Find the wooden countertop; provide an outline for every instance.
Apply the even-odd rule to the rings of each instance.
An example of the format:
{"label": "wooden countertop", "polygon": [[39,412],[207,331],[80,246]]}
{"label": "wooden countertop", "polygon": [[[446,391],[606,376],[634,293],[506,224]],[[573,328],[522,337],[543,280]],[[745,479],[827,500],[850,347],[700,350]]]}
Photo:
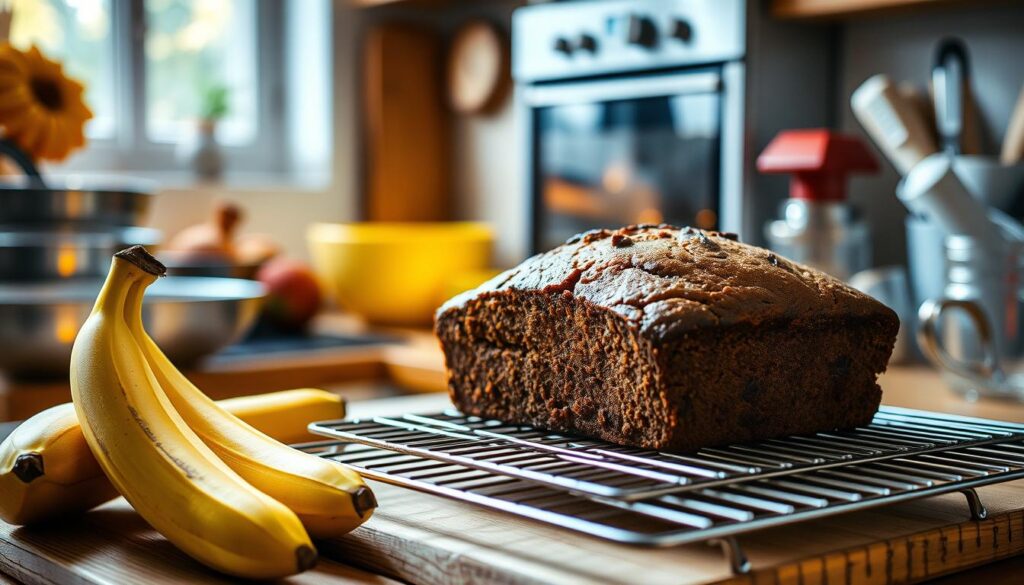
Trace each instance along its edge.
{"label": "wooden countertop", "polygon": [[[963,497],[955,494],[758,532],[740,539],[756,569],[751,576],[732,580],[718,551],[702,544],[661,550],[620,546],[480,508],[382,484],[373,484],[382,508],[366,525],[343,539],[318,544],[326,560],[317,568],[286,583],[394,583],[391,578],[430,585],[455,582],[556,583],[577,582],[705,584],[710,583],[892,583],[912,582],[975,565],[989,563],[1024,550],[1024,484],[1022,480],[980,490],[991,512],[990,520],[968,523]],[[143,523],[121,499],[79,518],[51,527],[16,528],[0,524],[0,568],[26,585],[39,583],[172,582],[222,583],[227,581],[191,561]],[[964,403],[946,390],[934,373],[923,369],[894,368],[881,379],[887,404],[1024,422],[1024,405],[988,402]],[[446,403],[443,395],[425,395],[352,403],[352,416],[433,410]],[[986,579],[989,583],[1018,582],[1024,561],[1013,559],[943,579],[946,585]],[[947,547],[960,547],[956,562],[945,560]]]}

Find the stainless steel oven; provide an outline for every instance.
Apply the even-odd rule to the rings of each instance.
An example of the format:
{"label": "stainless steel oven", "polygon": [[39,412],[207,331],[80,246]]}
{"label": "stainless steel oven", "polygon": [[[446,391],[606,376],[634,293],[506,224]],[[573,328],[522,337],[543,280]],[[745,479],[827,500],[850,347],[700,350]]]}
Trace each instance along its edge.
{"label": "stainless steel oven", "polygon": [[739,0],[661,0],[644,2],[595,2],[536,5],[518,10],[514,18],[515,72],[527,133],[533,251],[548,249],[583,230],[634,223],[674,223],[731,231],[740,231],[744,56],[744,3]]}

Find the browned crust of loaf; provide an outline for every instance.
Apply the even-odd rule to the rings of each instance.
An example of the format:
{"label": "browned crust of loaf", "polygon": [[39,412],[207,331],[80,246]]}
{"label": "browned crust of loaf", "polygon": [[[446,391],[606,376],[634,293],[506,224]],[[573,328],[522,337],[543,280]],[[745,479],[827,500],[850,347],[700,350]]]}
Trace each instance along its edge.
{"label": "browned crust of loaf", "polygon": [[862,425],[870,421],[882,397],[875,379],[885,369],[899,325],[893,311],[833,278],[755,247],[738,244],[731,235],[665,226],[634,226],[585,234],[548,253],[534,257],[476,290],[452,299],[439,312],[435,328],[444,350],[452,401],[466,413],[592,436],[622,444],[676,450]]}
{"label": "browned crust of loaf", "polygon": [[663,225],[628,226],[615,231],[599,230],[579,235],[564,245],[531,258],[476,289],[453,298],[438,311],[439,315],[472,299],[509,290],[529,290],[541,292],[571,292],[573,296],[617,312],[637,327],[640,334],[659,342],[698,328],[801,319],[874,316],[884,312],[897,319],[892,311],[865,294],[824,273],[790,261],[764,249],[737,242],[734,235]]}

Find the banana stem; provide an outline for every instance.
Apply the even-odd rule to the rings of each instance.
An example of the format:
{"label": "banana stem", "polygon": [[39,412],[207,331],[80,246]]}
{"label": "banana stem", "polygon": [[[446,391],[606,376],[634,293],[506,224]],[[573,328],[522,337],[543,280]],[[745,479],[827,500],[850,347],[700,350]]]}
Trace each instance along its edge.
{"label": "banana stem", "polygon": [[111,266],[110,272],[98,296],[93,310],[94,314],[99,311],[109,311],[108,314],[119,315],[123,313],[125,301],[125,293],[130,287],[123,286],[123,281],[147,280],[151,283],[158,277],[166,273],[166,268],[143,247],[137,245],[115,253]]}
{"label": "banana stem", "polygon": [[154,257],[141,245],[135,245],[114,254],[114,257],[127,261],[151,275],[156,277],[160,277],[166,275],[166,267],[158,260]]}

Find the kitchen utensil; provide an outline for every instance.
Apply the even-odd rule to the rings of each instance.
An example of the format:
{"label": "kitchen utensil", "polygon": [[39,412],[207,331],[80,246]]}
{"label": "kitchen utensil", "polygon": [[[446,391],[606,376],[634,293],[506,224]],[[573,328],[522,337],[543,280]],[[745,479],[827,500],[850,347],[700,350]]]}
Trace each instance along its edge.
{"label": "kitchen utensil", "polygon": [[1008,165],[1002,164],[994,156],[956,156],[953,161],[953,168],[958,178],[973,196],[991,206],[1009,213],[1015,217],[1019,217],[1018,202],[1024,192],[1024,162]]}
{"label": "kitchen utensil", "polygon": [[447,280],[451,274],[488,268],[493,237],[491,229],[483,223],[398,223],[314,224],[309,229],[307,235],[315,270],[326,292],[334,297],[342,307],[377,323],[426,325],[432,322],[433,313],[444,299],[440,298]]}
{"label": "kitchen utensil", "polygon": [[843,280],[870,265],[870,239],[867,225],[857,217],[856,211],[846,200],[846,180],[849,173],[860,171],[877,171],[878,163],[858,138],[826,130],[790,130],[778,134],[757,159],[758,170],[763,173],[792,173],[789,198],[782,203],[781,211],[782,219],[769,222],[765,228],[770,247],[790,259],[810,265]]}
{"label": "kitchen utensil", "polygon": [[1005,134],[1001,151],[1000,160],[1004,165],[1012,165],[1024,161],[1024,86],[1023,84],[1019,94]]}
{"label": "kitchen utensil", "polygon": [[944,151],[954,156],[962,153],[963,147],[961,142],[963,132],[966,107],[965,101],[969,75],[966,48],[960,39],[949,38],[941,41],[938,47],[932,73],[932,86],[935,109],[936,128]]}
{"label": "kitchen utensil", "polygon": [[901,175],[905,175],[920,161],[937,151],[927,123],[921,116],[919,110],[909,103],[887,76],[880,74],[867,79],[851,96],[851,106],[856,117],[878,147]]}
{"label": "kitchen utensil", "polygon": [[919,311],[920,325],[918,333],[919,345],[927,357],[942,370],[946,379],[954,390],[971,398],[982,396],[1024,399],[1024,373],[1019,373],[1024,365],[1024,299],[1021,278],[1024,261],[1024,242],[1011,241],[993,249],[972,238],[950,235],[945,242],[945,267],[946,283],[942,296],[923,303]]}
{"label": "kitchen utensil", "polygon": [[902,81],[897,84],[896,89],[897,93],[911,109],[916,112],[916,116],[924,122],[924,128],[930,141],[935,144],[938,144],[938,138],[936,134],[934,125],[929,122],[935,118],[933,99],[912,82]]}
{"label": "kitchen utensil", "polygon": [[952,158],[944,153],[936,153],[926,158],[913,167],[897,187],[897,195],[910,211],[936,223],[947,235],[967,235],[975,238],[989,248],[996,248],[1002,238],[997,227],[988,219],[986,206],[970,194],[954,172]]}
{"label": "kitchen utensil", "polygon": [[1024,242],[1024,226],[1019,221],[1014,219],[1004,212],[998,209],[990,208],[988,215],[990,220],[999,227],[1004,238],[1010,241]]}
{"label": "kitchen utensil", "polygon": [[0,226],[15,226],[24,227],[29,224],[48,227],[66,224],[101,226],[130,226],[140,224],[149,206],[154,188],[150,183],[142,181],[106,178],[85,180],[74,178],[58,179],[48,178],[45,186],[40,186],[30,178],[22,177],[11,179],[5,177],[0,184]]}
{"label": "kitchen utensil", "polygon": [[945,261],[943,252],[946,233],[940,226],[923,218],[912,214],[906,216],[905,223],[907,250],[907,264],[914,311],[928,299],[941,297],[945,286]]}
{"label": "kitchen utensil", "polygon": [[117,251],[132,245],[156,246],[162,240],[160,231],[152,228],[131,227],[107,229],[103,231],[67,228],[61,230],[45,231],[36,229],[0,231],[0,282],[45,280],[104,276],[109,268],[111,256]]}
{"label": "kitchen utensil", "polygon": [[[907,247],[908,269],[913,307],[919,307],[927,300],[942,297],[946,282],[944,246],[947,235],[941,227],[921,217],[908,215],[905,221]],[[1009,240],[1024,242],[1024,227],[1018,222],[999,210],[990,208],[988,214],[990,221],[998,227],[1003,237]]]}
{"label": "kitchen utensil", "polygon": [[511,84],[508,40],[494,24],[481,20],[473,20],[461,26],[452,39],[448,52],[447,71],[449,103],[454,111],[464,114],[476,114],[492,111],[500,105]]}
{"label": "kitchen utensil", "polygon": [[[166,277],[153,284],[147,292],[144,310],[146,329],[171,360],[180,365],[187,365],[239,338],[248,328],[256,317],[263,294],[263,287],[257,282],[238,279],[190,277]],[[79,329],[89,315],[102,284],[102,279],[83,281],[0,285],[0,369],[17,376],[67,376],[72,344]]]}
{"label": "kitchen utensil", "polygon": [[362,209],[363,219],[374,221],[442,221],[451,218],[450,162],[451,146],[446,104],[444,104],[442,39],[438,33],[426,28],[403,24],[381,24],[370,29],[366,34],[363,70],[365,141],[365,200]]}

